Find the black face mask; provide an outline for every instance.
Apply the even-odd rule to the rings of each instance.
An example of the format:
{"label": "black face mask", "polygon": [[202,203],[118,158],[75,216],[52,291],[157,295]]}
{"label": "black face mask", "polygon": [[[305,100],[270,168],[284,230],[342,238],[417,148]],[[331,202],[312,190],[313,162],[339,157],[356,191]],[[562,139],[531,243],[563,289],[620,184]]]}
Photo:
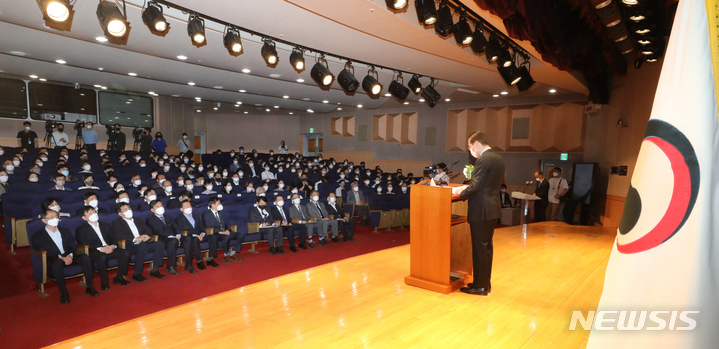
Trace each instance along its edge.
{"label": "black face mask", "polygon": [[58,128],[58,130],[57,128],[58,132],[62,132],[65,130],[62,128]]}
{"label": "black face mask", "polygon": [[258,209],[259,208],[263,210],[266,209],[266,205],[258,205]]}

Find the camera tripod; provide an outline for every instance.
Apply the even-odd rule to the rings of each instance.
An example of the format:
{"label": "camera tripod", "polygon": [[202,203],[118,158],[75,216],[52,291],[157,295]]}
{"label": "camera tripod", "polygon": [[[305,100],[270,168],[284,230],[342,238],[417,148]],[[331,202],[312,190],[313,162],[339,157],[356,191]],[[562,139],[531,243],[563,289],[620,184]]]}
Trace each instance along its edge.
{"label": "camera tripod", "polygon": [[45,147],[48,148],[52,148],[52,144],[55,143],[54,137],[52,134],[52,132],[47,132],[46,130],[46,134],[44,138]]}
{"label": "camera tripod", "polygon": [[81,149],[83,145],[82,132],[80,131],[78,131],[75,141],[75,150],[77,150]]}

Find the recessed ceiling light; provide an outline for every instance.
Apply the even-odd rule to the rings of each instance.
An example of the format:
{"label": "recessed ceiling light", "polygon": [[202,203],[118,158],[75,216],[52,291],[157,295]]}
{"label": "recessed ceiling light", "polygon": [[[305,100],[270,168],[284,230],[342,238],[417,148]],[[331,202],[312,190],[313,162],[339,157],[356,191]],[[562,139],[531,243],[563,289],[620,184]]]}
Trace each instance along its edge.
{"label": "recessed ceiling light", "polygon": [[556,89],[551,89],[550,88],[549,93],[555,93],[556,91]]}
{"label": "recessed ceiling light", "polygon": [[171,96],[176,98],[180,97],[180,95],[174,94]]}
{"label": "recessed ceiling light", "polygon": [[178,55],[177,58],[181,60],[185,60],[189,57],[182,55]]}
{"label": "recessed ceiling light", "polygon": [[105,90],[108,88],[105,86],[101,86],[101,89]]}
{"label": "recessed ceiling light", "polygon": [[56,62],[56,63],[61,64],[66,64],[66,61],[65,61],[61,59],[57,59]]}
{"label": "recessed ceiling light", "polygon": [[303,98],[303,101],[308,101],[311,99],[309,98]]}
{"label": "recessed ceiling light", "polygon": [[101,88],[102,86],[97,84],[93,86],[96,88]]}
{"label": "recessed ceiling light", "polygon": [[392,95],[390,93],[386,93],[385,96],[386,97],[391,97]]}
{"label": "recessed ceiling light", "polygon": [[214,86],[215,89],[223,89],[223,86]]}
{"label": "recessed ceiling light", "polygon": [[425,99],[419,99],[419,102],[425,102]]}
{"label": "recessed ceiling light", "polygon": [[236,107],[237,107],[241,106],[238,104],[233,105]]}
{"label": "recessed ceiling light", "polygon": [[199,109],[197,109],[196,112],[201,112],[201,110]]}
{"label": "recessed ceiling light", "polygon": [[85,96],[85,94],[84,93],[80,93],[80,96]]}
{"label": "recessed ceiling light", "polygon": [[506,95],[509,93],[507,91],[503,91],[499,93],[502,95]]}
{"label": "recessed ceiling light", "polygon": [[238,91],[241,93],[245,93],[247,91],[243,89],[242,89]]}
{"label": "recessed ceiling light", "polygon": [[404,105],[408,105],[410,103],[408,102],[404,102]]}
{"label": "recessed ceiling light", "polygon": [[191,86],[195,86],[196,84],[193,82],[188,82],[187,84]]}
{"label": "recessed ceiling light", "polygon": [[99,72],[100,71],[103,71],[105,69],[102,67],[98,67]]}
{"label": "recessed ceiling light", "polygon": [[[130,99],[127,100],[129,101],[134,101],[134,100],[130,98]],[[155,92],[150,91],[149,93],[153,93]]]}
{"label": "recessed ceiling light", "polygon": [[289,112],[289,115],[293,115],[293,112]]}
{"label": "recessed ceiling light", "polygon": [[102,42],[106,42],[109,40],[105,37],[103,36],[99,36],[95,38],[97,41]]}
{"label": "recessed ceiling light", "polygon": [[275,109],[278,109],[280,107],[278,106],[274,106]]}
{"label": "recessed ceiling light", "polygon": [[445,102],[450,102],[451,101],[448,97],[447,99],[446,97]]}
{"label": "recessed ceiling light", "polygon": [[131,72],[127,74],[130,76],[134,76],[132,77],[137,76],[137,73]]}
{"label": "recessed ceiling light", "polygon": [[240,105],[244,104],[240,101],[239,101],[235,104]]}
{"label": "recessed ceiling light", "polygon": [[[260,107],[263,105],[261,104],[253,104],[256,106]],[[258,109],[260,109],[259,107]]]}
{"label": "recessed ceiling light", "polygon": [[39,81],[40,81],[44,82],[48,80],[44,78],[40,78]]}
{"label": "recessed ceiling light", "polygon": [[305,80],[301,78],[298,78],[296,81],[300,83],[303,83]]}
{"label": "recessed ceiling light", "polygon": [[340,107],[338,107],[337,110],[340,111],[343,109]]}
{"label": "recessed ceiling light", "polygon": [[213,110],[218,110],[218,108],[216,107],[214,107]]}
{"label": "recessed ceiling light", "polygon": [[36,79],[39,78],[37,77],[39,76],[33,74],[28,76],[31,78]]}
{"label": "recessed ceiling light", "polygon": [[323,100],[322,104],[323,103],[325,104],[329,103],[328,100]]}
{"label": "recessed ceiling light", "polygon": [[357,107],[357,108],[361,108],[364,106],[362,104],[358,104]]}
{"label": "recessed ceiling light", "polygon": [[246,112],[245,110],[244,114],[248,114],[247,110]]}
{"label": "recessed ceiling light", "polygon": [[131,102],[127,101],[126,104],[131,104]]}
{"label": "recessed ceiling light", "polygon": [[267,107],[266,112],[269,112],[271,110],[268,108]]}
{"label": "recessed ceiling light", "polygon": [[288,95],[284,95],[283,97],[284,99],[288,99],[290,97]]}
{"label": "recessed ceiling light", "polygon": [[245,68],[241,70],[243,71],[241,72],[245,73],[249,73],[252,71],[249,69]]}
{"label": "recessed ceiling light", "polygon": [[498,94],[494,94],[493,97],[496,98],[500,96]]}
{"label": "recessed ceiling light", "polygon": [[311,109],[307,109],[307,112],[309,113],[313,113],[315,112]]}
{"label": "recessed ceiling light", "polygon": [[270,74],[270,77],[275,78],[279,78],[282,76],[279,74]]}

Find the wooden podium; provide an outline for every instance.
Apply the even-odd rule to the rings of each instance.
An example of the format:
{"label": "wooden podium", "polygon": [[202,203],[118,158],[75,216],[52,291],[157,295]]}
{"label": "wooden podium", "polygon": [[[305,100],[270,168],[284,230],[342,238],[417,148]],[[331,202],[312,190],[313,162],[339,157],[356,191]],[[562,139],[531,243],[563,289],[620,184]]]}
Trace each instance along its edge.
{"label": "wooden podium", "polygon": [[472,253],[470,229],[466,219],[467,209],[466,201],[462,201],[459,195],[452,194],[451,187],[460,185],[452,184],[448,187],[441,187],[425,186],[420,184],[411,186],[410,201],[410,275],[405,277],[406,284],[445,294],[452,292],[472,281]]}

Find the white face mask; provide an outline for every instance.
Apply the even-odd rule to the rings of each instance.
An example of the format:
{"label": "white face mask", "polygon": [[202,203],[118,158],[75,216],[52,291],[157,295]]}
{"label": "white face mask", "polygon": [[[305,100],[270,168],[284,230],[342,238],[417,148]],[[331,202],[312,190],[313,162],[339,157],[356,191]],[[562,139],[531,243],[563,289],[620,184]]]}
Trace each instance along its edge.
{"label": "white face mask", "polygon": [[368,180],[366,180],[364,181],[365,185],[369,185],[370,183],[370,181]]}
{"label": "white face mask", "polygon": [[278,185],[279,188],[284,188],[285,186],[285,184],[283,183],[281,183],[279,184]]}
{"label": "white face mask", "polygon": [[268,186],[266,184],[264,187],[263,185],[263,188],[266,192],[268,190]]}
{"label": "white face mask", "polygon": [[87,219],[91,222],[97,222],[99,219],[99,217],[97,213],[94,213]]}
{"label": "white face mask", "polygon": [[331,197],[327,200],[329,200],[329,202],[334,204],[336,202],[336,198],[335,197]]}
{"label": "white face mask", "polygon": [[160,207],[155,210],[155,211],[157,215],[164,215],[165,211],[165,208],[164,207]]}
{"label": "white face mask", "polygon": [[141,166],[143,168],[147,166],[145,165],[147,164],[144,163],[140,164],[140,168]]}
{"label": "white face mask", "polygon": [[278,207],[282,207],[284,205],[284,201],[280,200],[281,201],[276,202],[276,204]]}
{"label": "white face mask", "polygon": [[192,210],[194,210],[191,207],[183,209],[183,212],[188,215],[191,215],[192,214]]}
{"label": "white face mask", "polygon": [[342,173],[340,176],[341,179],[344,179],[345,177],[344,173],[343,175]]}
{"label": "white face mask", "polygon": [[290,193],[294,194],[298,193],[298,189],[294,189],[290,191],[292,192]]}
{"label": "white face mask", "polygon": [[555,172],[553,174],[554,177],[559,177],[559,173]]}
{"label": "white face mask", "polygon": [[474,145],[472,145],[469,150],[470,150],[470,152],[472,156],[473,157],[477,158],[477,156],[478,156],[474,150]]}
{"label": "white face mask", "polygon": [[222,206],[224,205],[220,204],[217,206],[217,211],[222,211],[224,207]]}
{"label": "white face mask", "polygon": [[128,219],[131,219],[133,216],[133,212],[132,210],[128,210],[124,213],[124,217]]}
{"label": "white face mask", "polygon": [[120,197],[119,202],[124,203],[128,203],[130,202],[129,198],[121,198]]}
{"label": "white face mask", "polygon": [[89,131],[92,127],[91,125],[87,125],[86,127]]}
{"label": "white face mask", "polygon": [[158,160],[158,163],[161,167],[164,163],[164,161],[160,160],[159,162]]}
{"label": "white face mask", "polygon": [[56,184],[59,188],[60,187],[64,186],[65,182],[66,181],[60,180],[58,180],[57,182],[56,180]]}
{"label": "white face mask", "polygon": [[41,162],[35,163],[40,167],[42,167],[44,165],[43,162],[39,161]]}
{"label": "white face mask", "polygon": [[187,139],[188,138],[185,134],[185,136],[183,136],[183,139]]}
{"label": "white face mask", "polygon": [[502,193],[506,193],[506,189],[500,189],[501,194]]}
{"label": "white face mask", "polygon": [[232,178],[233,182],[235,183],[239,183],[239,178]]}
{"label": "white face mask", "polygon": [[379,194],[382,190],[381,189],[381,187],[377,187],[377,191]]}
{"label": "white face mask", "polygon": [[54,211],[59,212],[60,210],[60,205],[56,205],[58,204],[54,205],[53,205],[48,208]]}
{"label": "white face mask", "polygon": [[226,186],[227,193],[228,191],[229,193],[232,189],[232,187],[233,186],[230,185]]}
{"label": "white face mask", "polygon": [[319,196],[316,195],[312,197],[313,201],[317,202],[319,200]]}
{"label": "white face mask", "polygon": [[25,130],[30,131],[31,129],[31,127],[25,127]]}
{"label": "white face mask", "polygon": [[20,165],[20,161],[16,160],[14,160],[13,163],[14,166],[18,166]]}
{"label": "white face mask", "polygon": [[295,169],[291,169],[291,172],[294,173],[297,171]]}
{"label": "white face mask", "polygon": [[164,188],[165,192],[170,193],[172,192],[172,186],[168,186]]}
{"label": "white face mask", "polygon": [[195,187],[194,186],[193,184],[189,184],[187,185],[186,186],[186,187],[188,191],[193,191],[191,190]]}
{"label": "white face mask", "polygon": [[9,177],[7,176],[0,176],[0,182],[7,182]]}
{"label": "white face mask", "polygon": [[407,187],[402,187],[401,189],[403,193],[406,193],[407,189]]}
{"label": "white face mask", "polygon": [[157,199],[156,195],[149,195],[148,198],[149,201],[153,201]]}
{"label": "white face mask", "polygon": [[164,169],[165,172],[168,172],[170,170],[170,166],[165,166]]}
{"label": "white face mask", "polygon": [[296,205],[299,205],[301,201],[302,200],[298,198],[294,198],[296,199],[293,199],[293,203]]}
{"label": "white face mask", "polygon": [[60,220],[58,218],[54,218],[49,220],[48,220],[47,224],[50,226],[55,227],[57,227],[59,223]]}
{"label": "white face mask", "polygon": [[354,190],[352,191],[358,192],[359,191],[359,187],[356,187],[356,186],[352,188]]}
{"label": "white face mask", "polygon": [[241,179],[243,177],[244,173],[242,172],[238,172],[238,175]]}
{"label": "white face mask", "polygon": [[94,208],[97,208],[98,202],[98,200],[92,200],[87,204],[90,206]]}
{"label": "white face mask", "polygon": [[540,182],[541,178],[535,177],[535,180],[538,182]]}
{"label": "white face mask", "polygon": [[161,184],[165,182],[166,179],[159,179],[159,183]]}
{"label": "white face mask", "polygon": [[393,188],[392,187],[388,187],[387,190],[388,192],[392,192]]}
{"label": "white face mask", "polygon": [[213,187],[213,185],[207,185],[206,188],[207,191],[212,191]]}

